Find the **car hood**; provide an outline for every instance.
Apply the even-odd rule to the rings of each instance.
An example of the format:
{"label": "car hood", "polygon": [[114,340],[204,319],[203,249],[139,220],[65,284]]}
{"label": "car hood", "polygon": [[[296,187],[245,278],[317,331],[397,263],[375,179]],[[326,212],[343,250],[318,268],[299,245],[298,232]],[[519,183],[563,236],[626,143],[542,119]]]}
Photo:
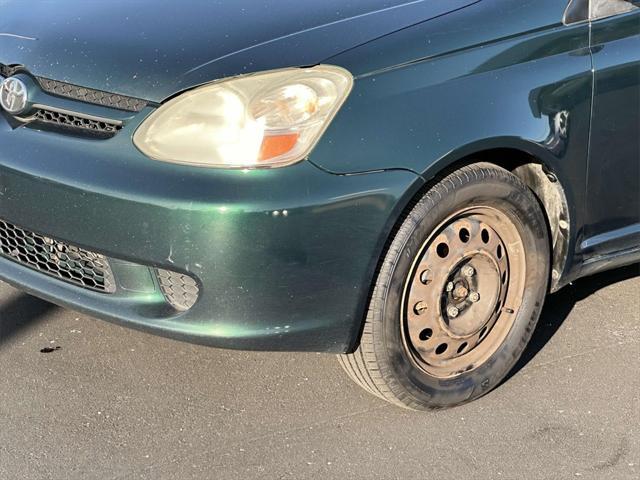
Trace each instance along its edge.
{"label": "car hood", "polygon": [[297,0],[234,0],[226,2],[203,1],[121,0],[103,1],[67,0],[25,2],[20,0],[0,0],[0,63],[24,65],[32,74],[92,88],[158,101],[186,88],[227,76],[283,67],[313,65],[349,49],[393,32],[430,19],[474,2],[474,0],[360,0],[353,2],[338,0],[301,1]]}

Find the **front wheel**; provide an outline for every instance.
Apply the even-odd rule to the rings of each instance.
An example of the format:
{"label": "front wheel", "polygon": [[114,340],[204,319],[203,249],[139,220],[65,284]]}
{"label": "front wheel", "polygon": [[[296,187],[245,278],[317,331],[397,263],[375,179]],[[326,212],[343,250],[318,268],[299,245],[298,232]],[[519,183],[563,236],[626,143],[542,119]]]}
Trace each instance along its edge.
{"label": "front wheel", "polygon": [[543,212],[531,191],[513,174],[492,164],[480,163],[465,167],[449,175],[430,189],[407,214],[387,250],[377,277],[359,347],[354,353],[340,356],[340,362],[352,379],[371,393],[400,406],[419,410],[452,407],[478,398],[499,384],[520,357],[535,328],[547,290],[550,259],[548,232]]}

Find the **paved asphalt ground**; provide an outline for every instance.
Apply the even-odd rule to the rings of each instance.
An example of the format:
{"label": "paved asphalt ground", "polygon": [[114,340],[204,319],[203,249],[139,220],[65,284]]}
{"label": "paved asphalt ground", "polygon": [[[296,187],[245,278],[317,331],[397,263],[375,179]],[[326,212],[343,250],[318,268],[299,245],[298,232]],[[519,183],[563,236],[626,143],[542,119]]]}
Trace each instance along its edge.
{"label": "paved asphalt ground", "polygon": [[[352,385],[331,355],[233,352],[195,346],[132,331],[45,303],[0,283],[0,479],[192,479],[330,479],[334,478],[429,479],[639,479],[640,471],[640,281],[638,265],[582,280],[549,298],[532,345],[510,379],[483,399],[459,408],[435,413],[415,413],[390,406]],[[42,347],[59,348],[51,353],[40,353]]]}

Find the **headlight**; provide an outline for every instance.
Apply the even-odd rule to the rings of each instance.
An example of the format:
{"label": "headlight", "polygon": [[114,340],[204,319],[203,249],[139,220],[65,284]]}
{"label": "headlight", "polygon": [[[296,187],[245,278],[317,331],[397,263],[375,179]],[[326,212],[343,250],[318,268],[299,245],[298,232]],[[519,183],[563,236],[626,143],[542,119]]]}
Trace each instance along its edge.
{"label": "headlight", "polygon": [[353,79],[350,73],[340,67],[322,65],[310,68],[293,68],[238,77],[209,84],[181,94],[160,107],[147,118],[133,135],[134,143],[143,153],[153,159],[176,163],[214,167],[274,167],[292,164],[305,158],[317,142],[347,97],[353,85]]}

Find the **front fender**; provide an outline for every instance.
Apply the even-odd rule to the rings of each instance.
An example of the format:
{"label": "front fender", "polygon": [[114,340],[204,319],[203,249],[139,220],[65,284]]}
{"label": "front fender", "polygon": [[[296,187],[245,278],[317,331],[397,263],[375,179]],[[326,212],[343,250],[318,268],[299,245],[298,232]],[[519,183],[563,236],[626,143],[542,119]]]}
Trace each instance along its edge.
{"label": "front fender", "polygon": [[349,99],[311,156],[313,162],[332,172],[349,173],[371,170],[398,168],[411,170],[428,178],[463,157],[489,148],[515,148],[526,151],[542,160],[561,177],[570,179],[575,188],[575,200],[580,203],[583,192],[588,140],[592,85],[591,62],[588,47],[588,25],[564,26],[559,22],[563,14],[562,4],[546,0],[515,8],[512,1],[486,0],[375,41],[328,60],[352,71],[356,78],[355,87]]}

